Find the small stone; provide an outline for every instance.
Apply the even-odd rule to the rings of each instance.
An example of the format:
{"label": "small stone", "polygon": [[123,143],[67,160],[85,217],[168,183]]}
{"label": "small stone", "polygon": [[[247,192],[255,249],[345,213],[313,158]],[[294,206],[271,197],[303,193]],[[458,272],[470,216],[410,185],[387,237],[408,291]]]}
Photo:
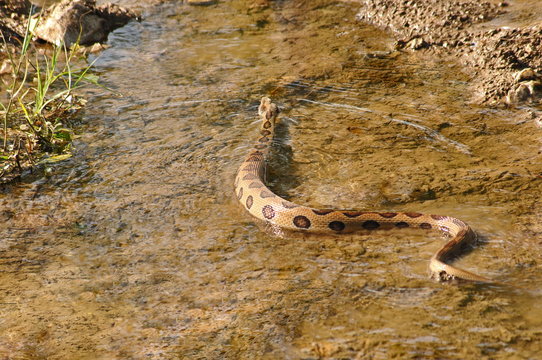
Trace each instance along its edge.
{"label": "small stone", "polygon": [[531,94],[529,89],[527,85],[523,84],[520,84],[519,86],[514,89],[511,89],[508,93],[506,98],[506,102],[510,104],[515,104],[519,103],[524,102],[530,98]]}
{"label": "small stone", "polygon": [[408,42],[406,46],[414,50],[417,50],[426,47],[428,45],[423,38],[417,37]]}
{"label": "small stone", "polygon": [[33,33],[39,38],[47,41],[56,45],[65,43],[68,47],[77,42],[81,45],[88,45],[105,41],[109,32],[116,28],[125,25],[130,19],[138,19],[137,15],[131,11],[112,4],[96,7],[95,1],[91,0],[64,0],[54,5],[46,11],[45,19],[40,22]]}
{"label": "small stone", "polygon": [[12,72],[12,66],[10,61],[8,60],[10,59],[6,59],[0,66],[0,75],[8,74]]}
{"label": "small stone", "polygon": [[108,48],[110,46],[106,44],[96,43],[91,46],[88,47],[88,52],[92,53],[96,53],[104,50]]}
{"label": "small stone", "polygon": [[525,81],[521,83],[514,88],[509,91],[506,98],[506,102],[510,104],[514,104],[521,103],[538,99],[542,97],[542,82],[538,80],[532,80],[528,81]]}
{"label": "small stone", "polygon": [[529,80],[534,80],[538,77],[536,73],[533,69],[529,68],[525,68],[514,75],[514,79],[516,83]]}

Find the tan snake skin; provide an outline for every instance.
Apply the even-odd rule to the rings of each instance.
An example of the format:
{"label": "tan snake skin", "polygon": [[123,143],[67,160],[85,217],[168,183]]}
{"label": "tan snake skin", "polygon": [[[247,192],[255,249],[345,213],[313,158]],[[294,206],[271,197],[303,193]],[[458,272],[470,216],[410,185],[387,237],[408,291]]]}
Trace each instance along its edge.
{"label": "tan snake skin", "polygon": [[270,150],[274,134],[279,108],[269,98],[263,97],[258,111],[262,121],[259,138],[239,169],[235,181],[235,191],[238,199],[242,205],[250,214],[275,228],[287,230],[326,234],[335,234],[359,231],[369,231],[379,229],[406,228],[416,228],[437,230],[447,235],[449,239],[446,243],[430,260],[429,267],[432,278],[438,281],[447,281],[458,279],[482,282],[491,282],[491,280],[448,264],[463,253],[472,241],[476,241],[476,235],[466,223],[453,217],[437,215],[430,215],[413,212],[381,212],[349,210],[315,209],[295,204],[282,198],[275,194],[265,185],[266,159]]}

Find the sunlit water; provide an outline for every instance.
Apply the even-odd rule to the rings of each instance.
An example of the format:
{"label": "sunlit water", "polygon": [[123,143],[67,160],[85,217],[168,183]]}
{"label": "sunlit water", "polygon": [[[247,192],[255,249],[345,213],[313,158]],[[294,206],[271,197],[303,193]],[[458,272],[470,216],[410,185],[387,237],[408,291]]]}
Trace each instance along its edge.
{"label": "sunlit water", "polygon": [[[542,351],[541,260],[541,132],[522,110],[487,109],[471,105],[468,81],[457,65],[421,55],[393,51],[393,40],[383,33],[353,21],[356,8],[342,3],[308,9],[286,2],[267,9],[234,1],[208,7],[168,4],[145,8],[145,20],[117,30],[95,64],[103,83],[114,91],[94,90],[89,93],[84,132],[76,143],[75,157],[53,167],[52,177],[27,176],[22,183],[5,187],[0,196],[2,226],[0,354],[13,358],[89,358],[291,359],[342,358],[373,359],[403,358],[474,359],[537,358]],[[316,206],[386,210],[410,210],[452,215],[468,222],[479,233],[482,243],[460,262],[461,266],[511,285],[441,285],[427,278],[427,261],[441,243],[439,235],[411,230],[339,237],[275,237],[262,231],[232,197],[234,172],[257,134],[256,109],[261,96],[269,96],[282,107],[283,130],[270,169],[270,182],[276,192],[296,202]]]}

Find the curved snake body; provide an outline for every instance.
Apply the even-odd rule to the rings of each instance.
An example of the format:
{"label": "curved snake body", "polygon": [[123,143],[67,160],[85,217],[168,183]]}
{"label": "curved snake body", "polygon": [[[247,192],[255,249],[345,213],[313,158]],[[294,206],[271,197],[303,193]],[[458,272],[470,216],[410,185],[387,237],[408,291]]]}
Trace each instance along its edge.
{"label": "curved snake body", "polygon": [[447,216],[422,214],[417,212],[381,212],[350,210],[317,209],[299,205],[286,200],[273,193],[265,184],[266,160],[270,150],[274,134],[279,109],[269,98],[263,97],[258,111],[262,120],[259,138],[239,168],[235,181],[235,189],[237,197],[244,208],[252,215],[278,229],[328,234],[344,233],[364,230],[369,231],[380,229],[403,228],[410,228],[433,229],[448,235],[449,239],[443,247],[431,258],[429,266],[431,277],[439,281],[447,281],[455,279],[459,279],[482,282],[491,282],[486,278],[453,266],[448,263],[452,261],[463,253],[471,242],[475,241],[476,235],[468,225],[459,219]]}

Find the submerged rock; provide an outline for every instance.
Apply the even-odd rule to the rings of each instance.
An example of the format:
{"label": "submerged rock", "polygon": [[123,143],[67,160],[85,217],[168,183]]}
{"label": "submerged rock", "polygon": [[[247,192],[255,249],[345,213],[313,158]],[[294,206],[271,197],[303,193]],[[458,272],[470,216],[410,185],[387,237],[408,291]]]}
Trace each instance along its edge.
{"label": "submerged rock", "polygon": [[89,45],[105,41],[109,33],[113,30],[124,25],[129,21],[133,19],[138,19],[138,15],[129,10],[113,4],[105,4],[97,7],[94,0],[64,0],[48,9],[42,17],[33,33],[39,38],[54,44],[59,45],[63,42],[68,46],[77,42],[83,45]]}
{"label": "submerged rock", "polygon": [[527,80],[519,83],[513,86],[509,91],[506,98],[506,102],[509,104],[515,104],[529,102],[538,102],[542,97],[542,82],[539,80]]}

